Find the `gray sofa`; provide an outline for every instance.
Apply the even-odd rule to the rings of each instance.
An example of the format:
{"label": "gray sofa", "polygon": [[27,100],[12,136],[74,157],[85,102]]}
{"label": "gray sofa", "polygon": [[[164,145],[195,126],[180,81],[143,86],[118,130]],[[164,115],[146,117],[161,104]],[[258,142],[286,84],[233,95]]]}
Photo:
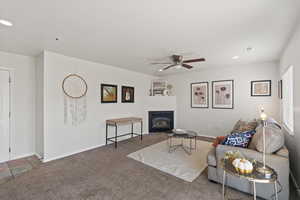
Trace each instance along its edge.
{"label": "gray sofa", "polygon": [[[221,159],[224,158],[226,151],[239,151],[243,155],[248,158],[257,160],[262,162],[262,153],[256,150],[248,148],[242,148],[224,145],[219,145],[215,148],[214,148],[209,152],[207,157],[208,169],[208,179],[215,182],[222,183],[223,175],[223,171],[220,166]],[[266,154],[266,163],[277,171],[279,177],[279,181],[282,186],[282,190],[279,194],[279,199],[284,200],[289,200],[289,153],[285,146],[274,153],[270,154]],[[251,183],[244,179],[239,178],[228,174],[227,179],[227,185],[240,191],[248,193],[253,194],[253,187]],[[271,199],[271,197],[274,193],[274,184],[265,184],[257,183],[257,196],[266,199]]]}

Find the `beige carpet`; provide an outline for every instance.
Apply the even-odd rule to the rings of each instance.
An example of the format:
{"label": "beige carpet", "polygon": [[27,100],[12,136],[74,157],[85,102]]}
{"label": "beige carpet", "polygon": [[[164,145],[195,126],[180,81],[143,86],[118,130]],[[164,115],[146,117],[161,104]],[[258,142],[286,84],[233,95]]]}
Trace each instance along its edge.
{"label": "beige carpet", "polygon": [[[168,149],[167,140],[142,149],[133,153],[129,154],[128,157],[132,158],[145,164],[167,173],[189,182],[191,182],[197,178],[207,166],[206,158],[208,153],[212,147],[212,143],[203,141],[197,140],[197,149],[192,151],[192,155],[186,154],[182,148],[178,148],[173,152],[169,154]],[[176,144],[182,141],[177,139],[176,142],[174,138],[172,141],[175,141]]]}

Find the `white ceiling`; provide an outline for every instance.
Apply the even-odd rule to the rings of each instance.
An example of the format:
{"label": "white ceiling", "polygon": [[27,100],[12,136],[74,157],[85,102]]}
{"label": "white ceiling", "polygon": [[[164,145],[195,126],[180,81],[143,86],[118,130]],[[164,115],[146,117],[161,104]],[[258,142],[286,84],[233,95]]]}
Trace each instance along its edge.
{"label": "white ceiling", "polygon": [[[161,74],[157,70],[164,66],[153,66],[148,63],[155,61],[165,61],[167,56],[175,53],[184,54],[186,59],[197,57],[205,57],[208,62],[194,65],[196,69],[201,67],[224,66],[236,63],[243,64],[266,61],[277,60],[295,25],[300,9],[299,0],[179,0],[68,0],[0,0],[0,18],[8,19],[14,23],[14,27],[5,27],[0,25],[0,50],[33,56],[38,54],[44,49],[67,55],[116,66],[149,74]],[[255,50],[249,53],[244,50],[250,45]],[[241,57],[237,60],[232,60],[231,57],[237,55]],[[174,69],[162,74],[177,71]],[[54,40],[58,37],[59,41]]]}

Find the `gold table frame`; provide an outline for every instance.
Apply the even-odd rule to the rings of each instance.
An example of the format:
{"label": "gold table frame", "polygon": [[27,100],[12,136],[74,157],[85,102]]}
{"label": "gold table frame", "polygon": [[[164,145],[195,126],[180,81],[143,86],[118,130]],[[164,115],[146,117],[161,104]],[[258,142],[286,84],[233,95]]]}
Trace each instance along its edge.
{"label": "gold table frame", "polygon": [[226,174],[228,174],[241,178],[243,178],[253,183],[253,192],[254,200],[256,200],[256,183],[263,183],[270,184],[268,183],[274,184],[275,195],[275,199],[278,200],[278,190],[277,186],[278,176],[276,172],[272,167],[266,166],[267,168],[273,172],[270,178],[267,178],[262,174],[256,171],[256,169],[263,166],[263,163],[256,161],[255,165],[254,163],[254,168],[252,173],[248,174],[242,174],[237,171],[232,164],[229,159],[222,159],[221,162],[221,166],[223,169],[222,193],[223,199],[224,200],[225,200],[225,188],[226,178]]}

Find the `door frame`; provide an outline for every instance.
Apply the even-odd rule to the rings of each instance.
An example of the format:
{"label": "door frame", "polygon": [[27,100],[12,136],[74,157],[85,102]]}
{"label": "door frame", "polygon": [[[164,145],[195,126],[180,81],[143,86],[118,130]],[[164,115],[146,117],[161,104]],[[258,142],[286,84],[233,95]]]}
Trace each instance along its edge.
{"label": "door frame", "polygon": [[9,114],[10,112],[9,117],[9,133],[8,131],[9,137],[9,160],[7,161],[11,160],[11,139],[12,121],[11,123],[12,119],[12,78],[13,70],[8,68],[5,68],[0,66],[0,71],[4,71],[8,72],[9,76]]}

